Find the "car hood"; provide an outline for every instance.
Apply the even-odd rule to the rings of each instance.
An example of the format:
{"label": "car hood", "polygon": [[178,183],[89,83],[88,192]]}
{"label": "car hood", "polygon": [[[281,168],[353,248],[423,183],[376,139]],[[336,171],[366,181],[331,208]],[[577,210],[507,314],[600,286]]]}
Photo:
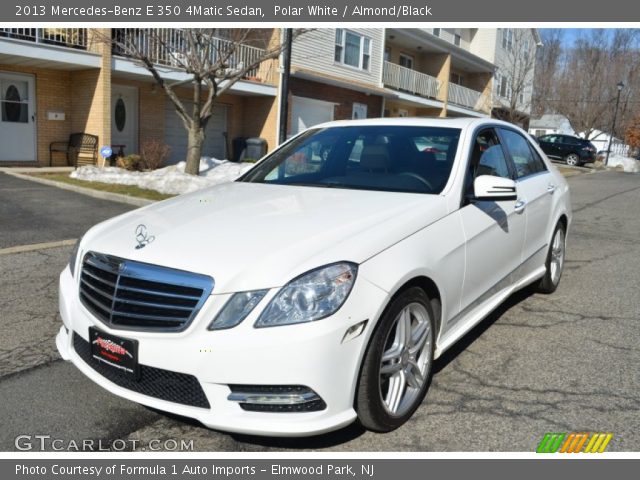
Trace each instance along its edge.
{"label": "car hood", "polygon": [[[81,252],[94,251],[143,262],[209,275],[215,279],[214,293],[224,293],[282,286],[294,277],[319,266],[338,261],[348,261],[360,263],[447,214],[444,197],[432,195],[232,182],[201,190],[132,211],[97,225],[86,234],[81,246]],[[148,245],[137,249],[136,231],[140,225],[145,225]]]}

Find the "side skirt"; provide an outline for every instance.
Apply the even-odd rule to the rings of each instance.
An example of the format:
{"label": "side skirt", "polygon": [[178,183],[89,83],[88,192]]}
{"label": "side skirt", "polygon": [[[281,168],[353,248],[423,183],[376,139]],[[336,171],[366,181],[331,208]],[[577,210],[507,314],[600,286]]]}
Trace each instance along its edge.
{"label": "side skirt", "polygon": [[526,276],[517,281],[513,278],[519,269],[511,273],[482,296],[448,322],[449,324],[454,326],[438,339],[433,358],[437,358],[441,355],[477,324],[485,318],[512,294],[539,279],[543,277],[546,271],[546,266],[542,265]]}

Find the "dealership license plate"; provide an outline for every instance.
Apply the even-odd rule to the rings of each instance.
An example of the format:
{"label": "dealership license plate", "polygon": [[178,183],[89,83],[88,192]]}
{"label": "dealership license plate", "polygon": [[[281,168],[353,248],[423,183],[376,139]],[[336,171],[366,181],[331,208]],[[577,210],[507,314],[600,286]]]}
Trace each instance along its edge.
{"label": "dealership license plate", "polygon": [[92,355],[95,360],[111,367],[119,370],[125,375],[135,379],[139,379],[138,350],[138,340],[127,339],[106,333],[89,326],[89,335]]}

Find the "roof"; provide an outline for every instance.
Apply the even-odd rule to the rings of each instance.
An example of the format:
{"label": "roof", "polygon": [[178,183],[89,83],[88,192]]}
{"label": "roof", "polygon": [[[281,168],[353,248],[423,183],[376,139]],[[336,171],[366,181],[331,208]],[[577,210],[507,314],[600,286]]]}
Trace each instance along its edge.
{"label": "roof", "polygon": [[545,114],[538,118],[532,118],[530,121],[530,128],[550,127],[555,128],[561,127],[563,124],[570,123],[567,117],[563,115],[557,114]]}
{"label": "roof", "polygon": [[388,117],[386,118],[376,118],[356,120],[339,120],[316,125],[311,128],[322,128],[342,126],[374,126],[378,125],[382,126],[387,125],[416,126],[433,127],[446,127],[463,129],[482,124],[501,125],[514,127],[514,125],[503,121],[489,118],[463,117]]}

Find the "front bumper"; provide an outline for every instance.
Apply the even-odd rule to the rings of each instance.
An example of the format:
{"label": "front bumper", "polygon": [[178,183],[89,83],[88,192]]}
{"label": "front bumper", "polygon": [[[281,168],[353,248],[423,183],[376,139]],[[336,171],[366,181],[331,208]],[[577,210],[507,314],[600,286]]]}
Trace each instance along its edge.
{"label": "front bumper", "polygon": [[[79,301],[77,284],[67,267],[60,276],[60,313],[64,324],[56,338],[56,345],[62,357],[70,361],[89,378],[112,393],[153,408],[196,419],[211,428],[247,434],[287,436],[313,435],[337,429],[354,421],[356,417],[353,402],[359,368],[368,340],[387,298],[387,293],[362,278],[358,278],[348,300],[336,314],[323,320],[305,324],[255,329],[253,324],[260,312],[278,290],[273,288],[251,315],[233,329],[209,332],[206,328],[230,295],[211,295],[192,323],[185,331],[177,333],[137,332],[109,328],[93,316]],[[210,408],[202,408],[166,401],[119,386],[96,371],[74,349],[72,332],[87,340],[90,325],[113,335],[139,340],[138,358],[141,365],[192,375],[197,379],[207,398]],[[277,385],[303,385],[312,389],[327,403],[323,411],[284,413],[245,411],[235,402],[228,399],[233,384],[264,386]],[[362,334],[343,343],[346,329],[365,320],[369,320]]]}

